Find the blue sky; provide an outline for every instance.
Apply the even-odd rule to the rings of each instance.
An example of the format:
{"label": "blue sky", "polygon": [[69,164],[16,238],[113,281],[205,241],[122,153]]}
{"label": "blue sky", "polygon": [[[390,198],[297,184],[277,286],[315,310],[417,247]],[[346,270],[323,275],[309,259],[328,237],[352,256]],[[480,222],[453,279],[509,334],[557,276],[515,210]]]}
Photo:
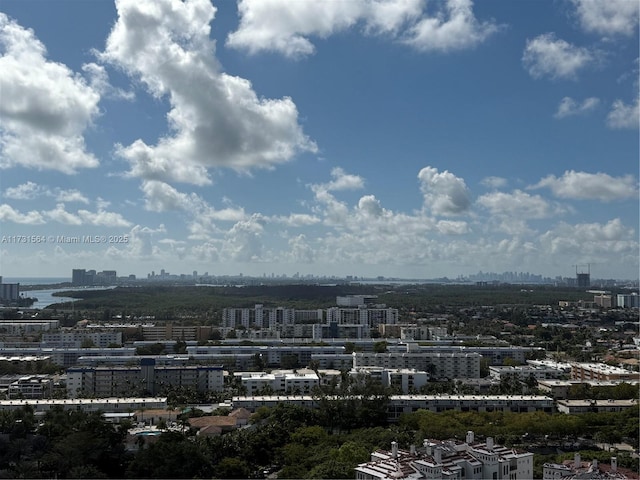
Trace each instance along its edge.
{"label": "blue sky", "polygon": [[263,275],[347,275],[415,278],[454,277],[482,271],[526,271],[547,276],[572,276],[576,265],[590,264],[594,278],[638,278],[638,3],[632,0],[498,1],[473,3],[467,0],[229,0],[3,1],[0,10],[0,274],[7,276],[68,276],[72,268],[115,269],[121,275],[155,272]]}

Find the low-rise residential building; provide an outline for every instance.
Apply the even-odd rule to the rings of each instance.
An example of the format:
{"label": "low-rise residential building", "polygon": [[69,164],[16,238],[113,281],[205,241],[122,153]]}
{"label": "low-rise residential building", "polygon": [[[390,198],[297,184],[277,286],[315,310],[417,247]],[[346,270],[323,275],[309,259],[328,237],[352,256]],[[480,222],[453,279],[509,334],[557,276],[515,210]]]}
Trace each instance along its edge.
{"label": "low-rise residential building", "polygon": [[623,368],[612,366],[602,363],[572,363],[571,378],[575,380],[640,380],[640,373],[623,369]]}
{"label": "low-rise residential building", "polygon": [[18,410],[22,409],[26,406],[33,408],[34,412],[45,412],[57,407],[67,410],[81,410],[87,412],[103,412],[104,414],[113,413],[133,412],[137,410],[152,409],[167,409],[167,397],[119,397],[114,398],[68,399],[48,399],[30,400],[26,399],[4,400],[0,400],[0,410]]}
{"label": "low-rise residential building", "polygon": [[538,380],[556,379],[564,377],[565,373],[561,370],[554,368],[538,366],[524,365],[517,366],[490,366],[489,371],[490,377],[497,381],[500,381],[506,378],[511,378],[515,377],[519,380],[524,381],[531,378]]}
{"label": "low-rise residential building", "polygon": [[372,453],[370,461],[359,465],[355,468],[356,480],[370,480],[423,479],[436,480],[447,479],[466,480],[505,479],[512,480],[533,478],[533,453],[509,448],[494,443],[493,438],[488,437],[485,442],[475,442],[474,433],[469,431],[465,442],[454,440],[440,441],[424,440],[422,448],[411,446],[409,451],[400,449],[395,441],[391,443],[391,450],[378,450]]}
{"label": "low-rise residential building", "polygon": [[396,395],[391,397],[388,409],[388,420],[397,421],[402,414],[414,412],[418,410],[428,410],[434,412],[439,412],[451,410],[481,412],[510,412],[517,413],[541,411],[547,413],[552,413],[554,409],[554,402],[550,397],[535,395]]}
{"label": "low-rise residential building", "polygon": [[46,355],[26,355],[4,356],[0,355],[0,367],[4,371],[19,373],[24,373],[36,371],[42,371],[42,368],[52,367],[53,363],[50,356]]}
{"label": "low-rise residential building", "polygon": [[557,408],[559,412],[569,414],[593,413],[614,412],[619,412],[631,408],[638,409],[638,399],[618,400],[611,399],[607,400],[581,399],[579,400],[557,400]]}
{"label": "low-rise residential building", "polygon": [[538,380],[538,387],[541,391],[549,394],[555,399],[566,399],[571,388],[580,385],[585,385],[592,389],[606,388],[615,387],[624,383],[626,383],[637,386],[640,385],[640,381],[636,380],[628,381],[623,380],[619,381],[599,381],[565,380]]}
{"label": "low-rise residential building", "polygon": [[[462,411],[491,412],[498,411],[518,413],[540,411],[548,413],[552,413],[554,409],[553,399],[544,396],[524,395],[502,395],[498,396],[472,395],[392,395],[389,399],[387,409],[387,421],[396,422],[402,414],[414,412],[421,409],[436,412],[452,410]],[[310,395],[274,396],[234,396],[232,402],[234,408],[245,408],[252,412],[261,406],[274,407],[280,403],[288,403],[309,408],[318,408],[318,399]]]}

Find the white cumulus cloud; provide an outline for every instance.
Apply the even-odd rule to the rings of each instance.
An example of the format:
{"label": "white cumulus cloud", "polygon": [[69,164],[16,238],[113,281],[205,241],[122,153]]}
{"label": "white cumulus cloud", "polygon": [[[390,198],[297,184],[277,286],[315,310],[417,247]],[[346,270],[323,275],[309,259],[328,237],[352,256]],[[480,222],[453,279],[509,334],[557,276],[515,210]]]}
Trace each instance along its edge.
{"label": "white cumulus cloud", "polygon": [[549,175],[536,184],[529,189],[549,188],[555,196],[562,198],[585,200],[598,200],[606,202],[627,199],[637,197],[638,193],[637,182],[631,175],[627,175],[619,177],[613,177],[605,173],[598,173],[594,174],[585,172],[578,172],[571,170],[564,173],[562,177],[557,177],[553,175]]}
{"label": "white cumulus cloud", "polygon": [[585,114],[595,109],[600,103],[599,99],[595,97],[591,97],[587,98],[581,102],[577,101],[570,97],[563,97],[554,116],[559,119],[567,117]]}
{"label": "white cumulus cloud", "polygon": [[127,220],[120,214],[115,212],[111,212],[103,210],[99,210],[95,212],[91,212],[86,210],[79,210],[78,215],[82,220],[85,225],[112,227],[129,227],[133,224]]}
{"label": "white cumulus cloud", "polygon": [[268,99],[259,97],[248,80],[223,73],[215,57],[215,44],[209,37],[211,23],[216,11],[208,0],[143,0],[117,0],[118,18],[107,40],[106,48],[99,58],[123,69],[131,76],[140,79],[153,96],[168,98],[171,108],[167,115],[171,134],[159,138],[157,145],[149,145],[140,139],[127,146],[119,146],[118,153],[132,164],[129,174],[149,180],[176,181],[202,185],[210,182],[207,169],[211,167],[227,167],[241,171],[258,167],[267,168],[290,160],[299,152],[316,150],[316,146],[303,132],[299,124],[297,107],[290,98]]}
{"label": "white cumulus cloud", "polygon": [[434,215],[453,215],[460,214],[468,210],[471,204],[470,193],[463,179],[458,177],[447,171],[439,172],[436,168],[428,166],[424,168],[419,172],[418,177],[420,181],[420,187],[424,197],[424,205],[429,208]]}
{"label": "white cumulus cloud", "polygon": [[486,187],[495,189],[505,187],[508,182],[506,178],[494,176],[490,176],[482,179],[481,184]]}
{"label": "white cumulus cloud", "polygon": [[622,35],[629,36],[638,30],[639,4],[636,0],[571,0],[576,9],[576,14],[580,22],[581,27],[587,32],[594,33],[607,37],[613,35]]}
{"label": "white cumulus cloud", "polygon": [[637,237],[633,229],[625,226],[618,217],[605,223],[584,223],[572,225],[563,222],[540,236],[540,242],[545,251],[553,255],[578,255],[583,258],[594,258],[599,259],[612,254],[630,264],[638,265],[638,244]]}
{"label": "white cumulus cloud", "polygon": [[533,78],[549,77],[557,79],[572,79],[576,77],[577,73],[598,61],[598,55],[587,48],[578,47],[558,38],[552,33],[546,33],[527,41],[522,60],[525,67]]}
{"label": "white cumulus cloud", "polygon": [[19,166],[44,170],[57,170],[67,174],[76,173],[78,169],[98,167],[98,160],[86,150],[83,133],[99,113],[98,104],[101,95],[65,65],[47,60],[45,47],[35,36],[33,31],[25,29],[4,14],[0,12],[0,90],[2,97],[0,104],[0,168]]}
{"label": "white cumulus cloud", "polygon": [[481,43],[500,29],[493,21],[480,22],[476,19],[472,10],[472,0],[448,0],[444,8],[434,17],[423,18],[408,30],[407,37],[404,42],[421,51],[444,51],[459,50],[473,47]]}
{"label": "white cumulus cloud", "polygon": [[531,195],[518,189],[511,193],[499,192],[494,192],[483,195],[477,199],[477,203],[486,208],[494,215],[503,215],[520,218],[533,219],[539,219],[548,217],[554,212],[554,208],[544,199],[538,195]]}
{"label": "white cumulus cloud", "polygon": [[31,181],[27,181],[29,182],[13,187],[7,188],[4,192],[3,196],[7,198],[18,200],[30,200],[42,195],[45,190],[42,186],[35,183]]}
{"label": "white cumulus cloud", "polygon": [[56,188],[53,194],[55,197],[56,201],[65,203],[72,202],[77,202],[87,204],[89,203],[89,199],[81,192],[75,189],[67,190]]}
{"label": "white cumulus cloud", "polygon": [[226,42],[228,46],[245,50],[253,54],[263,51],[273,51],[292,58],[299,58],[316,52],[311,37],[324,38],[360,25],[365,34],[382,35],[408,45],[420,51],[446,51],[470,48],[482,42],[499,29],[493,21],[479,21],[474,17],[471,0],[451,0],[430,4],[430,12],[426,11],[423,0],[357,0],[322,2],[278,0],[240,0],[238,7],[240,22],[238,29],[229,35]]}
{"label": "white cumulus cloud", "polygon": [[0,221],[29,225],[36,225],[46,223],[44,219],[40,213],[36,211],[31,211],[26,213],[22,213],[16,210],[8,204],[0,204]]}
{"label": "white cumulus cloud", "polygon": [[322,185],[322,188],[327,191],[352,190],[363,188],[364,184],[363,178],[357,175],[349,174],[345,172],[342,168],[338,167],[332,169],[331,174],[334,180]]}
{"label": "white cumulus cloud", "polygon": [[640,96],[635,101],[630,104],[627,104],[620,100],[617,100],[613,103],[612,108],[607,117],[607,125],[613,129],[639,129],[640,107]]}

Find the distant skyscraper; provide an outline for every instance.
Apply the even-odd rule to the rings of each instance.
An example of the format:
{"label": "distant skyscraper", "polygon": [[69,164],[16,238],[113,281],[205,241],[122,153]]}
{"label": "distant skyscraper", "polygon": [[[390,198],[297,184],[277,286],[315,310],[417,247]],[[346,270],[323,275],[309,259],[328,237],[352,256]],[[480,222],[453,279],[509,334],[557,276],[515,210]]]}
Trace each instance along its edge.
{"label": "distant skyscraper", "polygon": [[576,280],[578,288],[585,288],[590,287],[590,274],[588,273],[578,273],[576,276]]}
{"label": "distant skyscraper", "polygon": [[72,285],[77,286],[81,286],[85,285],[85,280],[86,270],[84,269],[73,269],[72,272]]}
{"label": "distant skyscraper", "polygon": [[2,282],[2,276],[0,276],[0,303],[5,304],[12,304],[18,301],[19,295],[19,283],[11,283],[7,284]]}
{"label": "distant skyscraper", "polygon": [[[590,287],[590,263],[585,265],[576,265],[576,284],[578,288],[586,288]],[[578,268],[586,266],[588,268],[585,273],[584,268],[581,272]]]}

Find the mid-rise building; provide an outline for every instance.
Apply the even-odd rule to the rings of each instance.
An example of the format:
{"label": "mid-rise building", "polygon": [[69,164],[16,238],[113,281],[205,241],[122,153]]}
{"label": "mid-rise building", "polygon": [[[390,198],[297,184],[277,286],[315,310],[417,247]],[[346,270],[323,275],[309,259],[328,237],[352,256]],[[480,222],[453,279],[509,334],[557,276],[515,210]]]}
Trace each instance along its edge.
{"label": "mid-rise building", "polygon": [[[308,366],[312,358],[317,355],[344,354],[344,345],[291,345],[279,343],[273,346],[257,345],[208,345],[186,346],[187,354],[195,359],[203,359],[211,355],[221,358],[258,358],[263,362],[264,366],[276,368],[280,367],[287,368],[303,367]],[[295,366],[286,366],[291,364]]]}
{"label": "mid-rise building", "polygon": [[640,296],[636,292],[629,294],[618,294],[616,303],[619,308],[640,308]]}
{"label": "mid-rise building", "polygon": [[41,347],[74,348],[78,348],[88,344],[92,346],[104,348],[111,346],[122,346],[122,332],[118,331],[100,331],[96,329],[77,329],[71,330],[60,331],[53,333],[46,333],[42,335],[41,342]]}
{"label": "mid-rise building", "polygon": [[320,383],[318,374],[310,370],[305,371],[301,370],[295,372],[291,370],[276,371],[276,370],[270,373],[260,372],[238,372],[234,373],[234,377],[239,381],[244,388],[247,395],[254,395],[260,392],[269,391],[275,393],[283,393],[299,395],[309,394]]}
{"label": "mid-rise building", "polygon": [[9,399],[43,399],[52,398],[54,382],[52,377],[47,375],[26,375],[15,380],[8,386],[7,395]]}
{"label": "mid-rise building", "polygon": [[380,367],[358,367],[360,368],[350,370],[349,375],[354,376],[366,375],[377,381],[387,387],[392,387],[403,393],[415,393],[429,381],[430,375],[425,371],[420,371],[413,369],[387,369]]}
{"label": "mid-rise building", "polygon": [[261,304],[257,304],[252,308],[224,308],[222,315],[222,329],[229,329],[243,328],[244,330],[255,329],[269,329],[275,332],[282,338],[311,338],[317,340],[324,338],[353,338],[357,339],[370,338],[371,330],[377,329],[379,325],[398,323],[398,310],[381,305],[369,304],[367,295],[353,297],[338,297],[339,304],[350,305],[333,307],[326,310],[319,309],[311,310],[299,310],[281,307],[273,308],[266,308]]}
{"label": "mid-rise building", "polygon": [[95,397],[102,398],[119,396],[132,393],[149,394],[154,395],[164,391],[169,387],[185,387],[192,388],[199,392],[221,392],[224,386],[223,368],[219,366],[177,366],[167,365],[157,366],[154,359],[145,358],[136,366],[117,366],[75,367],[67,369],[67,393],[70,398],[85,397]]}
{"label": "mid-rise building", "polygon": [[428,372],[432,377],[441,379],[468,378],[480,378],[480,353],[468,353],[459,351],[450,353],[419,352],[415,353],[385,353],[357,352],[353,353],[353,368],[366,367],[383,367],[389,369],[413,369]]}
{"label": "mid-rise building", "polygon": [[340,307],[357,307],[365,305],[369,305],[374,304],[377,297],[376,295],[349,295],[345,296],[336,296],[336,305]]}

